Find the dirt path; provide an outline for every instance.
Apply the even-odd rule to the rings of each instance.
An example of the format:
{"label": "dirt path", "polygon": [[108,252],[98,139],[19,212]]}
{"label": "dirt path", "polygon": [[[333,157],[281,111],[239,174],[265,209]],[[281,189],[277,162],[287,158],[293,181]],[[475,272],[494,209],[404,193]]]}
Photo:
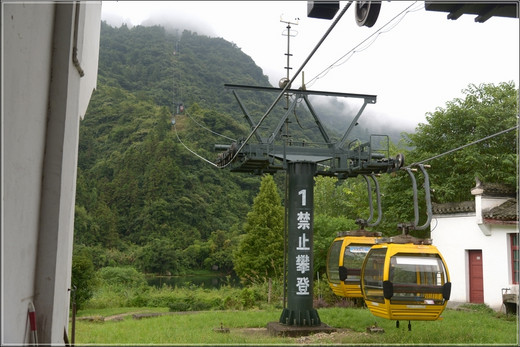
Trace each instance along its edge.
{"label": "dirt path", "polygon": [[195,314],[199,312],[195,311],[170,312],[161,312],[139,311],[135,311],[133,312],[128,312],[115,315],[107,316],[103,316],[99,315],[95,316],[89,316],[77,317],[76,320],[85,320],[94,322],[113,321],[120,321],[124,319],[124,317],[132,315],[134,319],[138,319],[154,317],[165,315]]}
{"label": "dirt path", "polygon": [[[306,336],[294,337],[286,337],[293,340],[295,344],[313,345],[320,344],[338,344],[345,343],[345,341],[349,341],[349,337],[355,336],[359,336],[361,334],[367,334],[369,333],[357,332],[350,329],[337,329],[337,331],[329,333],[318,333]],[[268,328],[241,328],[239,329],[231,329],[231,333],[232,332],[238,333],[250,336],[252,335],[261,336],[269,336]]]}
{"label": "dirt path", "polygon": [[128,313],[124,313],[110,316],[103,316],[99,315],[93,316],[87,316],[77,317],[76,320],[85,320],[93,322],[114,321],[118,321],[123,320],[125,316],[136,314],[142,312],[126,312]]}

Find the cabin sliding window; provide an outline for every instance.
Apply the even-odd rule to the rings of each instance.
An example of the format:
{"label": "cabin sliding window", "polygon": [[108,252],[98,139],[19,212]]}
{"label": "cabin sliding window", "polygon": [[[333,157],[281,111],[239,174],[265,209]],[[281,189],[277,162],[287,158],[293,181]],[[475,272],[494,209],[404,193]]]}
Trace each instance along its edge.
{"label": "cabin sliding window", "polygon": [[327,273],[328,278],[331,283],[340,283],[339,274],[339,261],[341,249],[343,243],[343,239],[336,241],[332,244],[329,252],[327,262],[328,262]]}
{"label": "cabin sliding window", "polygon": [[387,249],[386,248],[382,249],[375,249],[370,252],[367,256],[366,263],[363,274],[364,278],[364,286],[365,296],[367,300],[379,302],[384,304],[383,285],[383,280],[385,260]]}

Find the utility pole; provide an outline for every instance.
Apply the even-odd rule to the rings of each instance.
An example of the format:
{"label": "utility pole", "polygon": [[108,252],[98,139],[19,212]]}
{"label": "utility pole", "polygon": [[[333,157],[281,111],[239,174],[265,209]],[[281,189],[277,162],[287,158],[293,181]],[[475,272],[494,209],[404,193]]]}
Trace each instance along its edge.
{"label": "utility pole", "polygon": [[[284,269],[283,267],[284,275],[283,283],[284,287],[283,308],[286,309],[287,295],[287,248],[288,226],[288,192],[287,187],[288,173],[285,177],[286,182],[285,197],[285,201],[284,205],[285,209],[284,216]],[[282,32],[282,35],[287,36],[287,50],[285,54],[286,56],[286,75],[285,80],[283,77],[279,82],[279,87],[284,88],[286,83],[289,83],[290,79],[290,71],[292,68],[290,65],[290,58],[292,55],[290,52],[290,36],[296,36],[296,34],[291,34],[291,24],[298,25],[298,22],[283,21],[282,16],[279,21],[288,25],[286,27],[287,31]],[[286,147],[289,139],[289,122],[287,118],[285,121],[285,134],[283,134],[284,140],[284,147]],[[285,93],[286,100],[286,104],[285,109],[288,110],[289,106],[289,93]]]}
{"label": "utility pole", "polygon": [[[287,30],[282,33],[283,36],[287,36],[287,50],[285,54],[286,56],[286,77],[281,79],[279,83],[279,87],[281,88],[285,87],[285,84],[290,82],[290,71],[292,68],[290,65],[290,58],[292,55],[290,52],[290,37],[295,37],[298,32],[291,34],[291,25],[298,25],[298,21],[294,22],[286,21],[280,18],[280,22],[287,24],[286,28]],[[289,106],[289,98],[290,94],[286,92],[286,110]]]}

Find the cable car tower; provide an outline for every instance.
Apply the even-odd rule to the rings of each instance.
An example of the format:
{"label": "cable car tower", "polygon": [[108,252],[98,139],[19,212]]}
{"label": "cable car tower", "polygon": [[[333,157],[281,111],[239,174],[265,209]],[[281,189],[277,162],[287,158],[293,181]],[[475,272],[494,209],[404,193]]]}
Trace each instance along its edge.
{"label": "cable car tower", "polygon": [[[280,325],[296,327],[314,327],[322,325],[317,310],[313,308],[313,270],[314,176],[321,175],[336,177],[341,180],[352,177],[397,171],[403,166],[403,157],[390,158],[389,154],[388,135],[371,135],[369,141],[362,143],[349,137],[367,105],[376,104],[376,95],[309,90],[303,87],[299,89],[290,89],[293,81],[319,46],[319,43],[307,60],[291,79],[282,79],[279,88],[229,84],[225,85],[233,94],[245,118],[252,130],[248,137],[228,145],[215,145],[215,150],[221,150],[215,164],[221,168],[227,168],[234,172],[243,172],[256,174],[273,173],[283,170],[287,173],[288,180],[287,221],[288,232],[287,249],[287,306],[283,310],[279,321]],[[323,125],[322,120],[314,108],[309,97],[315,95],[359,100],[363,102],[340,140],[334,141]],[[314,143],[289,140],[288,130],[282,135],[283,126],[288,123],[288,117],[293,114],[298,104],[305,105],[316,125],[322,141]],[[277,98],[259,121],[254,121],[238,94],[240,90],[277,93]],[[280,101],[284,95],[287,102],[277,124],[268,137],[262,137],[257,131],[266,117]],[[289,76],[289,51],[290,25],[295,23],[283,22],[288,24],[287,76]],[[387,148],[382,148],[378,145],[386,140]],[[336,20],[346,11],[347,6]]]}
{"label": "cable car tower", "polygon": [[[173,71],[173,83],[172,90],[174,97],[172,101],[173,111],[172,124],[175,124],[175,116],[177,115],[184,114],[184,105],[182,101],[181,87],[180,73],[180,69],[176,77],[175,75],[175,71]],[[172,54],[172,59],[179,55],[180,52],[179,47],[181,36],[179,36],[179,29],[176,29],[176,42]]]}

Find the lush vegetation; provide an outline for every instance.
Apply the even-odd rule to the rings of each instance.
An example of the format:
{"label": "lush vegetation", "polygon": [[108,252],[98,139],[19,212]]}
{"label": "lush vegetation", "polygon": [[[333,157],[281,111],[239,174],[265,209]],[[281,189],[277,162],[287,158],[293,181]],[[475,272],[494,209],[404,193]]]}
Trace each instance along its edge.
{"label": "lush vegetation", "polygon": [[[81,310],[102,309],[109,309],[125,307],[169,307],[171,311],[226,310],[265,309],[271,307],[282,308],[284,295],[283,290],[283,283],[275,278],[270,281],[267,276],[254,278],[247,286],[235,286],[230,275],[225,276],[224,285],[218,288],[200,286],[190,283],[174,287],[164,284],[160,286],[149,285],[144,274],[129,266],[121,267],[108,266],[100,269],[95,276],[98,285],[91,289],[92,297],[87,301],[82,301]],[[336,297],[328,287],[328,283],[322,279],[315,281],[315,298],[317,306],[349,305],[343,298]],[[77,295],[76,302],[80,303]]]}
{"label": "lush vegetation", "polygon": [[[278,173],[268,178],[219,170],[187,150],[180,141],[203,158],[215,160],[214,144],[230,144],[232,140],[247,136],[249,129],[232,94],[223,87],[225,83],[268,86],[268,80],[259,67],[235,45],[220,38],[210,38],[186,31],[181,34],[168,32],[161,27],[113,28],[102,22],[101,33],[98,84],[87,113],[80,125],[79,160],[76,193],[74,256],[72,284],[77,286],[76,297],[80,307],[109,307],[100,303],[99,291],[103,290],[118,305],[151,305],[146,298],[156,295],[137,278],[144,273],[174,275],[203,270],[230,273],[235,270],[245,279],[254,277],[261,285],[269,277],[281,283],[283,209],[284,173]],[[402,142],[392,144],[391,156],[404,151],[408,163],[420,161],[515,125],[518,120],[518,92],[512,82],[498,85],[469,86],[464,100],[455,100],[427,116],[428,123],[419,125],[414,134],[406,134]],[[430,171],[435,202],[460,201],[467,199],[476,174],[484,182],[516,183],[517,173],[517,137],[511,132],[433,161]],[[315,186],[314,269],[323,276],[327,250],[337,231],[357,228],[354,219],[368,216],[367,192],[364,181],[358,178],[340,182],[330,177],[317,177]],[[409,179],[404,173],[380,177],[384,214],[380,229],[387,235],[396,234],[396,223],[410,220],[413,213]],[[253,118],[258,119],[275,98],[266,93],[240,92],[242,101]],[[296,109],[291,131],[294,139],[312,140],[317,130],[302,110]],[[122,293],[106,280],[117,275],[136,279],[137,286]],[[269,247],[269,256],[253,263],[255,239]],[[279,118],[275,115],[266,119],[264,137]],[[362,137],[368,130],[357,127],[355,137]],[[185,113],[175,114],[180,103],[186,107]],[[328,109],[325,116],[334,113]]]}

